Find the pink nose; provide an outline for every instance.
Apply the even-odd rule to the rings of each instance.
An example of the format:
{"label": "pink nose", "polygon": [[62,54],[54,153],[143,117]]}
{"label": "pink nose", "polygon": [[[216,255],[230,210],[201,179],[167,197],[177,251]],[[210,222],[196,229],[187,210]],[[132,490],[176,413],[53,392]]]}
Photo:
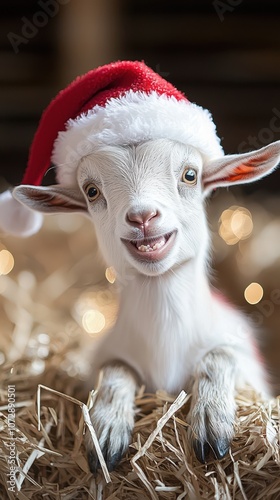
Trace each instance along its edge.
{"label": "pink nose", "polygon": [[157,217],[158,216],[158,212],[154,210],[146,210],[148,211],[143,211],[139,212],[129,211],[127,214],[127,219],[132,225],[136,225],[145,226],[149,224],[151,220]]}

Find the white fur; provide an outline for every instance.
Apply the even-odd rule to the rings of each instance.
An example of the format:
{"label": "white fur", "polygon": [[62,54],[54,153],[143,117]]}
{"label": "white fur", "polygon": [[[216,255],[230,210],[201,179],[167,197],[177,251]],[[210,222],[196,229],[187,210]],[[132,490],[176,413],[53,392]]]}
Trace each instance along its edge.
{"label": "white fur", "polygon": [[149,94],[141,92],[128,91],[123,96],[109,100],[105,107],[95,106],[93,110],[81,115],[76,119],[68,121],[66,131],[60,132],[54,146],[52,158],[53,163],[58,166],[57,176],[59,183],[66,185],[74,184],[76,177],[76,168],[81,158],[92,153],[97,146],[102,144],[115,145],[137,144],[142,141],[163,138],[169,138],[195,147],[207,158],[216,158],[223,154],[219,139],[216,134],[216,128],[209,111],[185,100],[178,101],[173,97],[169,97],[165,95],[159,95],[154,91]]}

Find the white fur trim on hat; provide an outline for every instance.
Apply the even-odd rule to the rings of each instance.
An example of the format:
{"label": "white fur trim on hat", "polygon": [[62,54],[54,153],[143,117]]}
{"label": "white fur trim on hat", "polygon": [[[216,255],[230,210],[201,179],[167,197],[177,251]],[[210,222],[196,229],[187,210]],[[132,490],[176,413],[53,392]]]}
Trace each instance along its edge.
{"label": "white fur trim on hat", "polygon": [[34,211],[28,208],[15,199],[13,197],[10,191],[6,191],[0,194],[0,230],[5,233],[17,236],[27,237],[38,232],[42,225],[43,218],[42,214]]}
{"label": "white fur trim on hat", "polygon": [[96,145],[104,144],[115,145],[121,145],[134,144],[142,141],[163,138],[169,138],[195,147],[207,158],[214,158],[223,156],[223,150],[216,132],[216,128],[209,111],[186,100],[179,101],[174,97],[169,97],[165,95],[159,95],[154,91],[150,93],[128,91],[122,97],[109,99],[104,107],[98,106],[86,113],[82,114],[74,120],[69,120],[65,131],[59,133],[54,145],[52,160],[57,167],[57,179],[60,184],[69,185],[75,183],[76,170],[81,158],[92,153]]}

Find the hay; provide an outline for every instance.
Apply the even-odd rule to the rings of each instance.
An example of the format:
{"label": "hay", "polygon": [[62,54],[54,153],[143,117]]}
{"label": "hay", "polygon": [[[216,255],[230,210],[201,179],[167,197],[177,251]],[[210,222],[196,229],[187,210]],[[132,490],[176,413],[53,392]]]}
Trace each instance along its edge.
{"label": "hay", "polygon": [[[280,498],[280,462],[279,449],[280,427],[280,398],[265,403],[261,401],[253,391],[248,388],[237,395],[238,404],[236,437],[233,441],[230,454],[220,462],[213,461],[206,465],[199,464],[190,447],[186,417],[191,397],[183,392],[175,400],[165,393],[145,394],[142,390],[136,399],[137,417],[132,444],[117,470],[106,477],[106,467],[95,478],[89,473],[83,441],[83,434],[86,400],[82,385],[57,368],[50,358],[45,372],[40,376],[30,377],[29,363],[22,360],[13,365],[4,367],[1,376],[1,445],[0,486],[1,498],[40,499],[125,499],[129,500],[160,499],[274,499]],[[16,424],[13,438],[8,427],[7,389],[12,383],[16,388]],[[10,453],[9,442],[15,441],[17,468],[16,479],[18,494],[9,491],[8,476],[10,469],[7,461]],[[41,426],[39,431],[36,401],[37,385],[43,381],[45,386],[40,389],[39,405]]]}

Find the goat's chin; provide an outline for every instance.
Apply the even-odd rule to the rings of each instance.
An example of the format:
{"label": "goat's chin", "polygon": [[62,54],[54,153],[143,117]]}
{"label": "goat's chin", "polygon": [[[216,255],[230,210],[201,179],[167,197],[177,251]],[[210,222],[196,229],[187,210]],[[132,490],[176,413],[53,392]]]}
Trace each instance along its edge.
{"label": "goat's chin", "polygon": [[162,275],[170,270],[172,266],[167,263],[163,262],[153,262],[149,263],[143,263],[142,265],[136,264],[134,264],[136,271],[140,274],[144,276],[154,277]]}

